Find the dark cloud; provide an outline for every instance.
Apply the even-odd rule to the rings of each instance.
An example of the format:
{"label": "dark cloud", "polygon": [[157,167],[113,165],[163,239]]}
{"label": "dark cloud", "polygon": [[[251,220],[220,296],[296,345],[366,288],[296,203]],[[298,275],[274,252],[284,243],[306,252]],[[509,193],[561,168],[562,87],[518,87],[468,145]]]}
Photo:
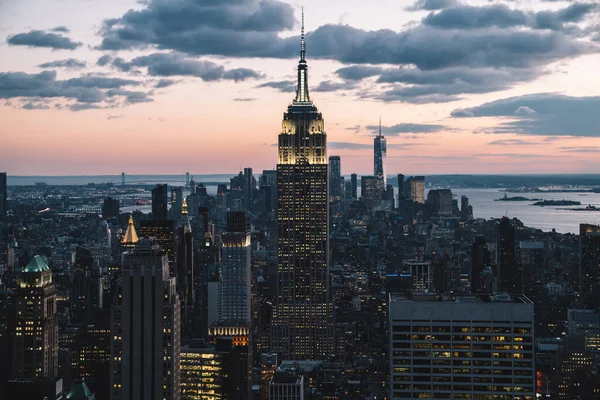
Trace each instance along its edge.
{"label": "dark cloud", "polygon": [[[492,133],[509,133],[529,135],[600,137],[600,112],[600,96],[590,97],[574,97],[552,93],[535,94],[508,98],[487,103],[468,109],[458,109],[451,112],[452,117],[462,118],[485,117],[504,117],[502,122],[491,130]],[[530,110],[526,113],[518,111],[525,109]]]}
{"label": "dark cloud", "polygon": [[367,78],[379,75],[385,70],[380,67],[367,66],[359,65],[352,65],[354,66],[345,67],[338,69],[335,73],[341,78],[346,80],[357,81]]}
{"label": "dark cloud", "polygon": [[538,142],[528,141],[520,139],[506,139],[504,140],[496,140],[488,143],[488,145],[512,146],[531,145],[539,145],[540,143]]}
{"label": "dark cloud", "polygon": [[285,81],[276,81],[266,82],[261,84],[256,87],[261,88],[272,88],[284,93],[296,92],[295,91],[296,89],[295,82],[291,81],[287,81],[283,80]]}
{"label": "dark cloud", "polygon": [[234,98],[233,101],[240,102],[252,102],[257,100],[254,98]]}
{"label": "dark cloud", "polygon": [[443,9],[453,7],[461,4],[456,0],[417,0],[414,4],[406,8],[406,10],[411,11],[418,11],[423,10],[430,11]]}
{"label": "dark cloud", "polygon": [[82,43],[74,41],[64,35],[37,30],[32,30],[29,32],[16,34],[8,37],[6,42],[10,45],[16,45],[34,47],[44,47],[56,49],[73,50],[83,45]]}
{"label": "dark cloud", "polygon": [[356,143],[348,142],[328,142],[327,146],[331,149],[346,149],[350,150],[359,149],[371,149],[373,148],[373,144]]}
{"label": "dark cloud", "polygon": [[51,31],[56,32],[68,33],[71,31],[65,26],[59,26],[52,29],[51,30]]}
{"label": "dark cloud", "polygon": [[32,102],[26,102],[21,108],[28,110],[48,110],[50,107],[43,103],[39,102],[36,103]]}
{"label": "dark cloud", "polygon": [[173,85],[179,82],[180,81],[169,79],[160,79],[155,85],[154,87],[158,89],[159,88],[165,88]]}
{"label": "dark cloud", "polygon": [[347,90],[351,90],[356,88],[356,84],[352,82],[342,82],[326,81],[322,81],[315,87],[312,90],[316,92],[334,92]]}
{"label": "dark cloud", "polygon": [[104,66],[111,62],[112,58],[110,55],[103,55],[97,60],[96,64],[100,66]]}
{"label": "dark cloud", "polygon": [[150,76],[191,76],[200,78],[205,81],[232,80],[236,82],[243,81],[249,79],[257,79],[263,76],[261,73],[247,68],[241,68],[226,70],[224,66],[208,61],[191,59],[179,54],[165,53],[153,53],[153,54],[137,57],[128,62],[119,57],[112,60],[111,65],[121,71],[125,72],[129,72],[137,68],[147,68],[147,71]]}
{"label": "dark cloud", "polygon": [[[444,125],[434,124],[424,124],[406,123],[402,123],[391,126],[382,126],[382,133],[387,136],[396,136],[406,134],[436,133],[442,131],[446,131],[453,130],[453,128]],[[365,128],[373,133],[377,133],[379,129],[379,125],[370,125]]]}
{"label": "dark cloud", "polygon": [[73,58],[68,58],[70,59],[59,60],[48,62],[38,65],[38,67],[43,68],[57,68],[76,69],[80,69],[84,68],[88,65],[85,61],[81,61]]}
{"label": "dark cloud", "polygon": [[138,86],[142,82],[118,78],[112,78],[87,74],[79,77],[66,80],[58,80],[56,71],[43,71],[38,74],[31,74],[20,72],[14,72],[0,73],[0,97],[5,99],[16,98],[28,99],[33,102],[33,99],[63,98],[77,103],[68,105],[69,109],[76,111],[94,108],[105,108],[109,102],[114,106],[152,100],[147,93],[126,91],[123,87]]}

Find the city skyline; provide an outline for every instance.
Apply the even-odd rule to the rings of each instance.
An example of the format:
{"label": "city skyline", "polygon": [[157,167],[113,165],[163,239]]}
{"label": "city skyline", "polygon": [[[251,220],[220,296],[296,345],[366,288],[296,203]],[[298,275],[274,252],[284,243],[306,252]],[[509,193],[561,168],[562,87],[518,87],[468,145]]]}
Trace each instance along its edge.
{"label": "city skyline", "polygon": [[[272,112],[290,101],[295,78],[289,62],[295,58],[300,22],[300,6],[306,7],[307,45],[312,58],[311,79],[322,111],[328,116],[329,154],[344,157],[344,173],[368,174],[372,168],[371,149],[380,113],[384,119],[383,133],[388,140],[388,174],[470,173],[593,173],[598,167],[600,117],[595,111],[600,103],[600,83],[593,71],[599,60],[600,38],[593,24],[599,10],[593,2],[530,1],[526,3],[473,1],[382,1],[367,9],[361,2],[271,1],[225,1],[207,8],[184,0],[168,9],[162,2],[108,1],[101,4],[85,4],[67,0],[61,3],[69,12],[54,13],[55,2],[9,1],[0,5],[0,49],[6,56],[0,62],[0,118],[8,122],[0,131],[6,144],[0,149],[0,169],[15,175],[119,174],[122,170],[132,174],[235,171],[248,164],[257,170],[273,169],[277,163],[274,136],[278,131],[278,120]],[[193,15],[175,29],[167,17]]]}

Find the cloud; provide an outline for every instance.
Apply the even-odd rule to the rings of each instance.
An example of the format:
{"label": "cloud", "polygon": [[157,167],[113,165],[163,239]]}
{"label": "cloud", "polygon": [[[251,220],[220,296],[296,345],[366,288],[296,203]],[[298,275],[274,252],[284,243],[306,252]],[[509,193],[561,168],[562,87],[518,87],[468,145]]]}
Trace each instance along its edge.
{"label": "cloud", "polygon": [[80,69],[84,68],[88,65],[85,61],[81,61],[73,58],[68,58],[70,59],[59,60],[48,62],[38,65],[39,68],[57,68],[76,69]]}
{"label": "cloud", "polygon": [[538,142],[528,141],[520,139],[506,139],[504,140],[496,140],[488,143],[488,145],[512,146],[533,145],[539,145],[540,143]]}
{"label": "cloud", "polygon": [[406,8],[407,11],[416,11],[425,10],[430,11],[453,7],[461,4],[456,0],[417,0],[414,4]]}
{"label": "cloud", "polygon": [[30,74],[22,72],[10,72],[0,73],[0,97],[5,99],[18,98],[34,100],[35,99],[63,98],[69,100],[73,100],[77,103],[66,106],[71,110],[76,111],[87,109],[112,107],[146,101],[153,101],[147,96],[151,93],[126,91],[123,87],[138,86],[142,82],[132,80],[99,76],[88,74],[66,80],[58,80],[56,71],[43,71],[37,74]]}
{"label": "cloud", "polygon": [[16,45],[34,47],[42,47],[51,48],[57,50],[73,50],[83,45],[81,42],[76,42],[67,37],[60,34],[53,33],[49,33],[39,30],[32,30],[28,32],[16,34],[8,37],[7,41],[9,45]]}
{"label": "cloud", "polygon": [[359,65],[352,65],[354,66],[344,67],[337,70],[334,72],[341,78],[347,80],[357,81],[361,80],[381,74],[385,70],[380,67],[367,66]]}
{"label": "cloud", "polygon": [[296,89],[295,82],[291,81],[287,81],[283,80],[285,81],[276,81],[266,82],[261,84],[256,87],[259,88],[272,88],[284,93],[296,92],[295,91]]}
{"label": "cloud", "polygon": [[354,89],[356,86],[356,84],[351,82],[342,82],[326,81],[322,81],[315,87],[312,90],[316,92],[334,92]]}
{"label": "cloud", "polygon": [[256,98],[234,98],[233,101],[240,102],[251,102],[256,101]]}
{"label": "cloud", "polygon": [[591,146],[587,147],[560,147],[559,150],[563,152],[576,153],[600,153],[600,147],[598,146]]}
{"label": "cloud", "polygon": [[[512,97],[483,104],[479,106],[467,109],[456,109],[450,115],[455,118],[500,117],[501,121],[499,125],[491,129],[491,133],[509,133],[529,135],[560,136],[600,137],[600,112],[600,96],[580,97],[575,97],[554,93],[541,93],[522,96]],[[524,109],[523,106],[536,112],[534,113],[515,113],[515,110]]]}
{"label": "cloud", "polygon": [[96,64],[100,66],[104,66],[111,62],[112,58],[110,55],[103,55],[97,60]]}
{"label": "cloud", "polygon": [[122,119],[122,116],[118,115],[110,115],[105,119],[109,120]]}
{"label": "cloud", "polygon": [[550,155],[539,154],[527,153],[479,153],[477,154],[473,154],[473,156],[478,157],[497,157],[518,158],[516,159],[525,158],[549,158],[564,157],[568,156],[558,156],[554,154]]}
{"label": "cloud", "polygon": [[26,102],[22,107],[23,109],[30,110],[48,110],[50,107],[45,104],[40,102],[36,103],[30,102]]}
{"label": "cloud", "polygon": [[[406,134],[412,134],[435,133],[445,131],[453,130],[453,128],[444,125],[432,124],[401,123],[391,126],[382,126],[382,133],[387,136],[396,136]],[[378,133],[379,125],[370,125],[366,127],[366,128],[373,133]]]}
{"label": "cloud", "polygon": [[331,149],[346,149],[350,150],[359,149],[373,149],[373,144],[356,143],[348,142],[328,142],[327,146]]}
{"label": "cloud", "polygon": [[59,26],[52,29],[51,30],[51,31],[56,32],[68,33],[71,31],[65,26]]}
{"label": "cloud", "polygon": [[257,79],[263,77],[262,73],[246,68],[241,68],[226,70],[224,66],[208,61],[192,59],[179,54],[169,53],[153,53],[153,54],[137,57],[128,62],[119,57],[112,60],[111,65],[123,72],[128,72],[138,67],[147,68],[148,75],[165,77],[176,76],[191,76],[200,78],[205,81],[231,80],[238,82],[250,79]]}
{"label": "cloud", "polygon": [[160,79],[155,85],[154,87],[157,88],[165,88],[173,85],[179,82],[180,81],[168,79]]}

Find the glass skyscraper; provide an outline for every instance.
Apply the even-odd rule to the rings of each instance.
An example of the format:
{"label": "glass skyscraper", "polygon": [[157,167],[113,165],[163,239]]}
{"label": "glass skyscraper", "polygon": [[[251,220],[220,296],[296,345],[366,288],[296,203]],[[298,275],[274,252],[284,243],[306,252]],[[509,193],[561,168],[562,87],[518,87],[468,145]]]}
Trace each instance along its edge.
{"label": "glass skyscraper", "polygon": [[308,69],[305,57],[304,28],[302,36],[296,97],[284,114],[281,131],[278,141],[277,190],[278,202],[278,275],[277,298],[273,313],[271,346],[281,359],[303,360],[310,359],[314,360],[325,359],[333,353],[333,318],[328,285],[329,246],[328,209],[328,173],[326,137],[322,115],[310,99],[308,87]]}
{"label": "glass skyscraper", "polygon": [[381,125],[381,120],[380,122],[378,135],[374,139],[374,175],[382,181],[382,188],[385,188],[386,184],[386,154],[387,150],[386,139],[382,134]]}

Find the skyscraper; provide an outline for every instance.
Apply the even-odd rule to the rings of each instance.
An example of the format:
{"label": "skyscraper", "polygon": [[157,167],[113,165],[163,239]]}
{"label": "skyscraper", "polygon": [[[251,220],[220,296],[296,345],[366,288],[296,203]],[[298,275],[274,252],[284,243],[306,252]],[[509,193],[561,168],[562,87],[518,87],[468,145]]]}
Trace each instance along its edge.
{"label": "skyscraper", "polygon": [[409,198],[411,201],[422,204],[425,202],[424,189],[424,176],[410,176],[404,183],[403,193],[405,198]]}
{"label": "skyscraper", "polygon": [[237,322],[246,324],[250,324],[250,301],[251,279],[251,235],[248,215],[243,212],[228,212],[227,232],[223,236],[221,277],[219,294],[221,299],[219,303],[219,321]]}
{"label": "skyscraper", "polygon": [[593,307],[600,313],[600,225],[580,224],[580,292],[582,302],[588,306]]}
{"label": "skyscraper", "polygon": [[135,249],[125,254],[119,287],[114,300],[112,309],[111,400],[139,400],[180,399],[180,305],[176,287],[176,278],[170,277],[167,257],[159,247],[150,247],[149,241],[140,241]]}
{"label": "skyscraper", "polygon": [[183,195],[183,187],[176,187],[171,189],[171,217],[174,221],[178,221],[181,217],[183,205],[184,196]]}
{"label": "skyscraper", "polygon": [[482,236],[477,236],[471,248],[471,293],[483,293],[487,291],[482,276],[485,267],[491,265],[491,254],[487,247],[485,238]]}
{"label": "skyscraper", "polygon": [[351,174],[351,188],[352,198],[353,200],[357,200],[358,198],[357,191],[358,193],[358,180],[357,175],[358,174],[355,173]]}
{"label": "skyscraper", "polygon": [[115,199],[110,197],[104,199],[102,210],[102,218],[105,219],[114,218],[118,218],[120,211],[120,204],[119,199]]}
{"label": "skyscraper", "polygon": [[254,177],[252,168],[244,168],[244,174],[243,195],[243,205],[245,210],[249,210],[253,203],[255,196],[256,184],[256,180]]}
{"label": "skyscraper", "polygon": [[7,214],[8,209],[7,196],[7,173],[5,172],[0,172],[0,218],[4,218]]}
{"label": "skyscraper", "polygon": [[387,150],[386,141],[385,137],[382,135],[381,122],[380,118],[379,125],[379,130],[378,135],[374,139],[374,175],[378,178],[383,181],[382,187],[385,188],[387,184],[386,179],[386,154]]}
{"label": "skyscraper", "polygon": [[13,375],[19,378],[54,377],[58,376],[58,317],[56,305],[56,295],[57,291],[52,279],[52,272],[42,257],[36,255],[23,270],[16,293],[16,316],[14,336],[13,359]]}
{"label": "skyscraper", "polygon": [[402,199],[405,197],[404,190],[404,184],[405,178],[403,174],[397,174],[398,186],[398,199]]}
{"label": "skyscraper", "polygon": [[168,210],[167,206],[168,198],[168,188],[167,184],[157,184],[155,188],[152,191],[152,216],[154,220],[168,220]]}
{"label": "skyscraper", "polygon": [[341,160],[340,156],[329,156],[329,172],[330,170],[329,180],[330,188],[329,186],[330,196],[330,200],[333,202],[341,201],[342,197],[342,189],[341,164]]}
{"label": "skyscraper", "polygon": [[505,217],[501,217],[498,235],[498,244],[497,249],[498,253],[499,275],[499,291],[514,294],[518,294],[522,293],[522,272],[516,256],[516,248],[515,229],[511,224],[510,218]]}
{"label": "skyscraper", "polygon": [[333,326],[332,305],[330,301],[328,276],[329,260],[329,240],[328,173],[326,137],[322,115],[310,99],[308,87],[308,68],[305,58],[304,24],[302,24],[301,46],[296,97],[284,114],[281,133],[278,140],[279,154],[277,169],[278,207],[278,263],[277,296],[273,314],[271,343],[273,351],[283,359],[324,359],[333,353]]}

